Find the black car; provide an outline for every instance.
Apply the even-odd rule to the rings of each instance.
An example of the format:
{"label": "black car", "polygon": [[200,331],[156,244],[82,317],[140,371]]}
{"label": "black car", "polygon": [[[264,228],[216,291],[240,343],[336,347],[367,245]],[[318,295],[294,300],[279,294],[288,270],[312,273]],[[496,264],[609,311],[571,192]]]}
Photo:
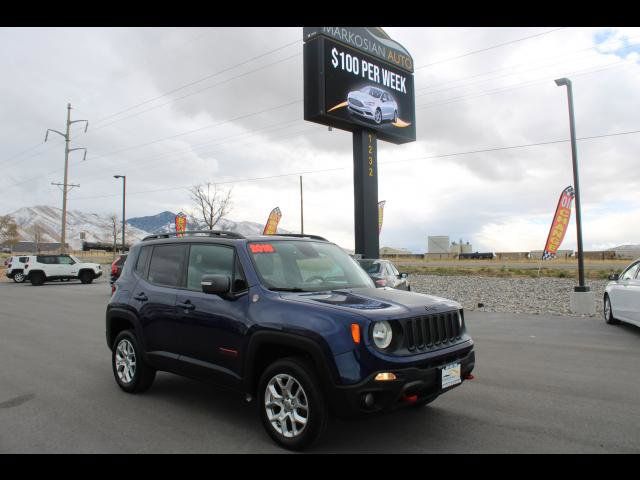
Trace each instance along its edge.
{"label": "black car", "polygon": [[374,288],[373,282],[343,249],[319,236],[295,234],[245,237],[231,231],[201,231],[148,236],[132,247],[106,311],[106,335],[116,384],[127,393],[141,393],[151,387],[158,369],[222,385],[240,392],[248,403],[254,400],[267,433],[279,444],[290,449],[302,449],[318,438],[325,427],[330,413],[344,417],[367,416],[405,406],[423,406],[470,378],[475,365],[474,343],[467,332],[461,305],[451,300],[399,290]]}
{"label": "black car", "polygon": [[388,287],[403,290],[411,291],[410,284],[408,278],[408,274],[404,273],[400,273],[392,262],[388,260],[376,259],[358,259],[359,264],[364,269],[374,282],[377,288]]}

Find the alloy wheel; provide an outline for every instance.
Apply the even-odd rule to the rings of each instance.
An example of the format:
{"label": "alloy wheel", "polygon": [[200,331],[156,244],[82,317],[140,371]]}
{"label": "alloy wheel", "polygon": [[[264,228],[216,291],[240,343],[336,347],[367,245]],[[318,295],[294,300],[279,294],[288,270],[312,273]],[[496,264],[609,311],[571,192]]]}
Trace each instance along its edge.
{"label": "alloy wheel", "polygon": [[124,338],[117,344],[115,358],[116,367],[116,371],[119,379],[122,383],[127,384],[131,383],[135,377],[136,369],[136,357],[134,347],[128,339]]}
{"label": "alloy wheel", "polygon": [[302,434],[308,424],[309,416],[309,406],[307,396],[301,384],[293,376],[286,374],[278,374],[271,378],[267,385],[265,393],[264,405],[267,415],[268,420],[275,431],[286,438],[295,438]]}
{"label": "alloy wheel", "polygon": [[611,306],[610,301],[608,297],[605,298],[604,307],[604,316],[606,321],[610,321],[611,311]]}
{"label": "alloy wheel", "polygon": [[13,278],[16,283],[21,283],[23,282],[25,278],[23,273],[16,273]]}
{"label": "alloy wheel", "polygon": [[376,110],[375,114],[375,118],[374,119],[377,124],[381,123],[382,117],[381,111],[380,110]]}

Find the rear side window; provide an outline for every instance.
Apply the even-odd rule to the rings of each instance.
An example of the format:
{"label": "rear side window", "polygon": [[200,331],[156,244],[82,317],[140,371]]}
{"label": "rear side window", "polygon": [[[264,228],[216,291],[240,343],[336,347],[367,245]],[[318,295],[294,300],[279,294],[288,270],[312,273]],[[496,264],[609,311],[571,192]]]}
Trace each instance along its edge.
{"label": "rear side window", "polygon": [[159,245],[154,247],[149,267],[148,280],[152,283],[165,286],[174,287],[179,286],[185,255],[186,245],[175,244],[173,245]]}
{"label": "rear side window", "polygon": [[24,263],[26,263],[28,261],[28,257],[20,257],[18,258],[19,262]]}
{"label": "rear side window", "polygon": [[145,276],[146,267],[148,262],[149,257],[152,249],[153,248],[149,246],[145,246],[147,247],[142,247],[136,263],[135,271],[141,276]]}

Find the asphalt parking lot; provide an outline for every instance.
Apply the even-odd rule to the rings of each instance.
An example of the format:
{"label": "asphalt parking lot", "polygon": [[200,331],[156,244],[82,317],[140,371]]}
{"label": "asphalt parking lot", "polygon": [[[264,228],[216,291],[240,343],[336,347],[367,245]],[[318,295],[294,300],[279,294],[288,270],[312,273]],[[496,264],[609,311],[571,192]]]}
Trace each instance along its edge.
{"label": "asphalt parking lot", "polygon": [[[514,453],[640,453],[640,329],[629,326],[608,326],[598,317],[575,317],[467,312],[467,326],[476,343],[477,364],[475,378],[436,400],[431,406],[417,410],[408,409],[370,419],[354,421],[332,420],[323,439],[310,452]],[[0,283],[0,453],[207,453],[284,452],[272,442],[264,431],[254,407],[243,404],[238,395],[169,374],[159,373],[152,388],[143,395],[126,395],[114,383],[104,332],[104,311],[110,292],[106,278],[89,285],[53,282],[37,288],[27,284]]]}

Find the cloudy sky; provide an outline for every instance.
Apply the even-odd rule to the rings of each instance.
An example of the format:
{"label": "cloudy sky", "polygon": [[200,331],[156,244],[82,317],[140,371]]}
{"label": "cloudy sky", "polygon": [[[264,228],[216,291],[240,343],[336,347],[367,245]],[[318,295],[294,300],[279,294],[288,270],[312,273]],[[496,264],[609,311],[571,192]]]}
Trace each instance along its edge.
{"label": "cloudy sky", "polygon": [[[69,209],[101,213],[121,211],[121,183],[112,175],[127,174],[127,214],[131,217],[189,208],[188,185],[210,181],[233,190],[234,206],[229,218],[264,223],[272,207],[279,206],[283,213],[281,228],[300,231],[299,174],[304,174],[305,231],[323,235],[348,248],[353,248],[353,187],[351,134],[303,121],[302,28],[179,28],[0,28],[1,96],[0,166],[3,172],[1,214],[32,205],[61,206],[61,193],[51,182],[62,182],[64,155],[62,138],[54,134],[43,144],[46,128],[64,129],[67,101],[73,105],[72,118],[90,120],[87,134],[79,123],[72,128],[72,147],[88,147],[87,161],[82,161],[82,152],[71,153],[69,182],[82,185],[69,194]],[[404,45],[413,56],[415,65],[417,141],[399,146],[379,141],[379,199],[387,201],[380,245],[425,252],[427,235],[444,235],[470,242],[480,251],[523,251],[543,248],[559,194],[572,180],[570,143],[569,136],[566,91],[552,81],[565,75],[573,81],[577,132],[578,140],[585,249],[600,249],[626,243],[640,243],[640,134],[626,133],[640,130],[637,114],[640,107],[640,28],[384,28],[389,35]],[[576,248],[573,218],[562,248]],[[470,153],[504,147],[516,148]]]}

